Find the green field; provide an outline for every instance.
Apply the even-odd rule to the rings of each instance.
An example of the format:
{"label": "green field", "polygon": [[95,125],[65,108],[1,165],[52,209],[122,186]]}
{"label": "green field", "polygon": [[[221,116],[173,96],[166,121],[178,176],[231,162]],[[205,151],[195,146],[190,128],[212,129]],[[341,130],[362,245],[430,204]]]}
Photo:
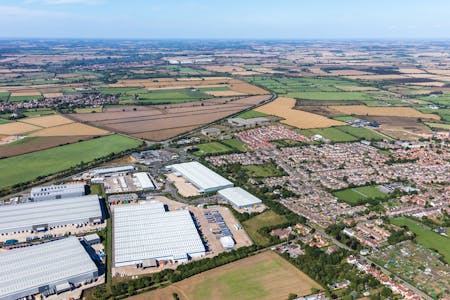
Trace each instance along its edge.
{"label": "green field", "polygon": [[41,109],[34,109],[28,110],[24,112],[23,111],[23,115],[28,116],[26,117],[44,116],[49,115],[56,114],[56,111],[49,109],[39,108]]}
{"label": "green field", "polygon": [[41,95],[37,96],[10,96],[9,98],[9,102],[18,102],[23,101],[36,100],[34,99],[39,100],[43,99],[45,98]]}
{"label": "green field", "polygon": [[333,142],[350,142],[357,141],[360,139],[338,129],[340,127],[328,127],[330,128],[316,129],[309,129],[299,130],[300,133],[306,136],[312,136],[318,134],[322,136],[327,139],[331,140]]}
{"label": "green field", "polygon": [[385,137],[370,129],[361,127],[343,126],[339,127],[335,127],[338,129],[342,131],[352,135],[358,138],[368,140],[380,140],[387,139],[387,137]]}
{"label": "green field", "polygon": [[354,120],[358,119],[357,118],[352,116],[335,116],[337,117],[332,117],[333,119],[344,122]]}
{"label": "green field", "polygon": [[436,123],[424,123],[428,126],[432,128],[436,128],[450,130],[450,124]]}
{"label": "green field", "polygon": [[234,149],[240,151],[245,152],[246,150],[245,144],[235,138],[231,138],[233,139],[222,140],[221,143]]}
{"label": "green field", "polygon": [[265,164],[255,165],[246,165],[241,167],[245,170],[246,170],[249,177],[260,178],[269,177],[273,177],[282,176],[284,172],[278,169],[277,168],[275,164],[271,163],[263,163]]}
{"label": "green field", "polygon": [[344,201],[351,205],[357,205],[363,202],[368,199],[378,198],[382,198],[384,199],[388,197],[388,195],[383,193],[375,186],[363,186],[365,187],[350,188],[338,191],[333,193],[339,200]]}
{"label": "green field", "polygon": [[258,231],[260,228],[272,226],[282,224],[287,221],[286,217],[277,214],[271,210],[269,210],[258,215],[250,219],[245,221],[242,223],[247,232],[253,241],[257,244],[263,246],[267,245],[269,243],[269,239],[259,233]]}
{"label": "green field", "polygon": [[345,101],[346,100],[371,100],[372,98],[364,92],[292,92],[286,94],[286,97],[296,98],[310,100],[339,100]]}
{"label": "green field", "polygon": [[[123,103],[134,103],[137,101],[138,103],[151,104],[176,103],[196,101],[204,99],[213,98],[213,96],[207,94],[199,90],[189,89],[183,89],[161,90],[148,91],[144,89],[126,93],[121,95],[119,100]],[[135,101],[135,95],[137,96]]]}
{"label": "green field", "polygon": [[407,226],[410,231],[415,232],[416,236],[415,240],[420,244],[427,248],[435,250],[444,256],[446,262],[450,264],[450,238],[441,235],[430,230],[426,228],[420,223],[408,218],[404,217],[399,217],[390,220],[391,223],[398,226]]}
{"label": "green field", "polygon": [[434,103],[434,104],[445,105],[450,105],[450,93],[443,93],[445,94],[421,97],[418,99],[422,100]]}
{"label": "green field", "polygon": [[124,94],[142,93],[146,92],[146,90],[142,88],[138,87],[103,87],[99,89],[99,92],[103,94],[113,95]]}
{"label": "green field", "polygon": [[10,94],[9,92],[0,92],[0,102],[4,101],[8,101]]}
{"label": "green field", "polygon": [[0,124],[3,124],[10,123],[10,121],[5,119],[0,119]]}
{"label": "green field", "polygon": [[196,145],[196,147],[200,149],[199,150],[193,153],[196,155],[203,156],[205,155],[218,154],[230,152],[232,149],[225,145],[218,142],[208,142],[210,143],[205,143]]}
{"label": "green field", "polygon": [[247,119],[259,117],[265,117],[269,115],[267,114],[253,110],[251,110],[246,112],[245,112],[238,115],[237,117],[240,118]]}
{"label": "green field", "polygon": [[83,162],[89,162],[93,160],[110,154],[119,152],[139,146],[140,142],[136,140],[117,135],[110,135],[104,137],[62,146],[40,151],[34,152],[0,160],[0,189],[20,183],[27,182],[41,176],[45,176],[66,170]]}

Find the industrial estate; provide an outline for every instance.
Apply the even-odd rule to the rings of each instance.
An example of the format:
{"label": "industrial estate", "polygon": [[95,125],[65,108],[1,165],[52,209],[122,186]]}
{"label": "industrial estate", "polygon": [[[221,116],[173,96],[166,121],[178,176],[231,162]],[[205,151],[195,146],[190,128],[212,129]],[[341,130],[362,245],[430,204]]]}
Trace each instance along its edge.
{"label": "industrial estate", "polygon": [[280,299],[319,300],[332,299],[450,299],[450,44],[443,42],[349,41],[234,41],[155,41],[1,40],[0,51],[0,300],[31,299],[179,299],[183,300]]}

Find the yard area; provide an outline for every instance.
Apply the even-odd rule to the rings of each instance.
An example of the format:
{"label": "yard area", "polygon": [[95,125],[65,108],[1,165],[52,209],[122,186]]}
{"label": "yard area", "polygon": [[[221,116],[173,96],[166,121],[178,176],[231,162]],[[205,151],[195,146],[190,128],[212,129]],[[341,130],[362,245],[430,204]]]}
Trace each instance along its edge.
{"label": "yard area", "polygon": [[378,186],[363,186],[365,187],[350,188],[339,191],[333,193],[338,199],[346,202],[351,205],[357,205],[364,202],[368,199],[381,198],[383,199],[388,197],[388,195],[383,193],[379,191]]}
{"label": "yard area", "polygon": [[266,164],[252,165],[248,165],[241,167],[248,172],[246,173],[251,177],[257,178],[272,177],[276,177],[281,176],[285,173],[282,170],[278,169],[276,165],[272,163],[264,163]]}
{"label": "yard area", "polygon": [[286,217],[277,214],[271,210],[269,210],[258,215],[242,223],[247,232],[254,242],[259,245],[264,246],[268,244],[269,240],[258,232],[259,229],[265,227],[272,226],[283,223],[287,221]]}
{"label": "yard area", "polygon": [[271,251],[267,251],[214,269],[213,269],[176,283],[162,289],[159,289],[129,298],[131,300],[140,300],[149,299],[162,300],[173,299],[173,293],[177,294],[180,300],[207,300],[211,299],[230,300],[238,299],[243,300],[265,300],[286,299],[291,292],[301,296],[309,295],[311,292],[311,288],[322,289],[320,285],[306,275],[277,254]]}
{"label": "yard area", "polygon": [[217,142],[208,142],[210,143],[205,143],[196,145],[196,146],[199,150],[193,153],[196,155],[200,156],[204,156],[214,154],[220,154],[229,152],[233,149],[221,143]]}

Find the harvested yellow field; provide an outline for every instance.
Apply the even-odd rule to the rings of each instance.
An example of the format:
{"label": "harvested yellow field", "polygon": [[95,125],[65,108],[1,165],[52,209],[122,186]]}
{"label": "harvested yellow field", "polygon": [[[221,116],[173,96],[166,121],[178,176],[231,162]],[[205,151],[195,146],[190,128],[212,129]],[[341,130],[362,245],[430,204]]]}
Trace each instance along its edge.
{"label": "harvested yellow field", "polygon": [[390,75],[360,75],[354,76],[356,75],[348,76],[344,76],[347,78],[351,79],[370,80],[384,80],[403,79],[408,78],[408,76],[404,75],[392,74],[388,74]]}
{"label": "harvested yellow field", "polygon": [[430,73],[442,75],[450,76],[450,70],[446,69],[448,70],[436,69],[427,69],[426,71]]}
{"label": "harvested yellow field", "polygon": [[284,119],[282,123],[295,127],[304,129],[315,128],[325,128],[333,126],[345,125],[346,123],[330,119],[326,117],[320,115],[299,110],[294,108],[296,104],[296,100],[292,98],[286,98],[282,97],[275,100],[267,104],[262,106],[255,109],[256,111],[280,117]]}
{"label": "harvested yellow field", "polygon": [[336,85],[336,88],[341,89],[339,90],[348,92],[363,91],[374,91],[378,90],[377,88],[368,86],[364,87],[365,86],[350,86],[340,85]]}
{"label": "harvested yellow field", "polygon": [[22,122],[42,127],[46,128],[66,124],[72,123],[75,122],[63,116],[59,115],[51,115],[49,116],[38,117],[32,118],[27,118],[20,121]]}
{"label": "harvested yellow field", "polygon": [[429,82],[421,82],[407,83],[407,85],[419,86],[434,87],[442,87],[446,84],[443,82],[436,81],[433,81]]}
{"label": "harvested yellow field", "polygon": [[215,97],[224,97],[239,96],[244,95],[246,94],[234,91],[208,91],[204,93],[211,95]]}
{"label": "harvested yellow field", "polygon": [[416,74],[425,73],[425,71],[415,68],[399,68],[399,72],[407,74]]}
{"label": "harvested yellow field", "polygon": [[379,116],[400,117],[404,117],[419,118],[440,120],[440,116],[433,114],[425,114],[414,109],[409,107],[369,107],[362,105],[351,105],[347,106],[329,106],[330,109],[338,111],[344,114],[353,115]]}
{"label": "harvested yellow field", "polygon": [[0,135],[11,135],[24,134],[24,133],[40,129],[42,128],[31,124],[28,124],[20,122],[10,122],[12,123],[2,124],[0,126]]}
{"label": "harvested yellow field", "polygon": [[90,136],[95,135],[105,135],[109,133],[108,131],[94,127],[89,125],[78,123],[72,123],[68,124],[57,126],[46,128],[32,133],[28,136],[41,136],[39,137],[48,136],[81,136],[86,135]]}
{"label": "harvested yellow field", "polygon": [[20,96],[39,96],[42,94],[39,91],[35,90],[31,90],[27,91],[16,91],[11,93],[12,98],[13,97]]}
{"label": "harvested yellow field", "polygon": [[63,93],[57,92],[53,93],[45,93],[42,95],[46,98],[50,98],[63,97]]}

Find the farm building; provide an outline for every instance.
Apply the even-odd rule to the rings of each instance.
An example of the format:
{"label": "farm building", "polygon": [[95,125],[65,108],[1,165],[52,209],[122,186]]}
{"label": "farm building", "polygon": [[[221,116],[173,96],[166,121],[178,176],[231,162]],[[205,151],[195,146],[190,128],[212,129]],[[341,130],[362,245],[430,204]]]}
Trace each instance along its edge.
{"label": "farm building", "polygon": [[191,258],[205,256],[205,247],[200,237],[189,210],[166,211],[163,203],[157,201],[141,204],[132,204],[115,206],[113,210],[113,230],[114,238],[113,242],[114,258],[114,263],[115,267],[131,265],[140,265],[145,261],[149,259],[155,259],[158,261],[180,263],[186,262]]}
{"label": "farm building", "polygon": [[143,172],[139,172],[133,174],[134,179],[137,181],[137,185],[143,190],[153,190],[157,188],[151,179],[148,173]]}
{"label": "farm building", "polygon": [[168,166],[168,169],[174,172],[178,176],[183,176],[186,180],[194,185],[198,189],[200,193],[208,193],[218,191],[218,190],[234,186],[234,184],[225,178],[216,173],[198,162],[190,162],[184,163],[176,164]]}
{"label": "farm building", "polygon": [[128,166],[122,166],[107,168],[95,169],[90,171],[91,175],[96,176],[94,177],[107,175],[109,174],[116,173],[122,172],[120,173],[126,172],[130,172],[134,170],[135,169],[134,166],[130,165],[126,165]]}
{"label": "farm building", "polygon": [[85,196],[37,202],[30,202],[16,205],[0,206],[0,234],[10,233],[17,233],[27,231],[44,231],[52,227],[57,226],[73,224],[92,223],[101,223],[103,217],[99,199],[97,195],[90,195]]}
{"label": "farm building", "polygon": [[24,248],[8,251],[0,252],[0,264],[2,267],[2,272],[0,272],[0,300],[12,300],[38,294],[49,295],[69,290],[74,286],[96,280],[98,276],[98,269],[80,242],[75,236],[63,239]]}
{"label": "farm building", "polygon": [[39,201],[43,201],[57,199],[68,198],[73,197],[77,197],[85,195],[85,183],[78,183],[76,184],[69,184],[53,185],[37,187],[31,189],[30,196],[30,200],[37,202]]}
{"label": "farm building", "polygon": [[230,187],[232,188],[227,188],[219,191],[218,194],[223,198],[229,202],[234,206],[238,208],[252,208],[261,205],[262,201],[258,198],[249,193],[243,189],[239,187]]}

